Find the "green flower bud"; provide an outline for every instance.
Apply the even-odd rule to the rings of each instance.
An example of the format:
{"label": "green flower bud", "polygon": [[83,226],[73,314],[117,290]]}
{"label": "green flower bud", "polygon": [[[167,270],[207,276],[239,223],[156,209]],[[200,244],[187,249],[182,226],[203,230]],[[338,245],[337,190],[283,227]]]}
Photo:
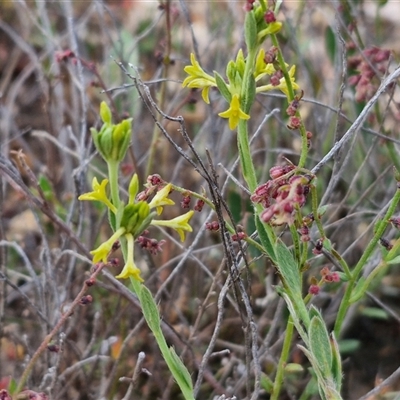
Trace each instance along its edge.
{"label": "green flower bud", "polygon": [[139,217],[138,211],[139,203],[135,203],[137,204],[129,204],[124,208],[122,217],[121,222],[121,227],[125,228],[127,233],[133,233],[137,224]]}
{"label": "green flower bud", "polygon": [[119,162],[123,160],[129,145],[131,134],[131,123],[132,119],[128,119],[115,126],[104,123],[99,133],[96,129],[92,128],[91,129],[92,138],[96,148],[105,160],[106,161],[115,161]]}
{"label": "green flower bud", "polygon": [[240,75],[242,77],[244,76],[245,66],[245,60],[242,49],[241,48],[238,52],[236,59],[236,69],[237,71]]}
{"label": "green flower bud", "polygon": [[[135,231],[135,237],[142,233],[151,223],[156,215],[156,212],[150,212],[150,209],[144,206],[139,212],[140,216],[144,219],[140,220],[142,221],[137,227]],[[149,204],[147,202],[142,202],[147,205]]]}
{"label": "green flower bud", "polygon": [[101,128],[100,132],[93,128],[90,129],[92,137],[94,143],[96,148],[105,160],[107,160],[108,155],[110,152],[112,145],[111,141],[112,135],[112,131],[113,129],[111,125],[105,124]]}
{"label": "green flower bud", "polygon": [[148,203],[144,201],[138,203],[139,205],[138,213],[139,213],[140,218],[143,222],[144,219],[146,219],[150,212],[150,208]]}
{"label": "green flower bud", "polygon": [[114,127],[112,138],[112,147],[111,156],[112,160],[119,162],[123,160],[128,149],[131,136],[131,126],[132,118],[126,119]]}
{"label": "green flower bud", "polygon": [[236,69],[236,65],[234,61],[232,60],[230,60],[227,65],[226,72],[226,74],[230,83],[234,85],[235,83],[236,74],[237,70]]}
{"label": "green flower bud", "polygon": [[147,222],[143,228],[145,222],[149,216],[150,212],[150,208],[147,202],[142,201],[134,204],[128,204],[124,209],[121,221],[121,227],[125,228],[126,232],[130,233],[134,235],[142,232],[149,224],[151,220]]}
{"label": "green flower bud", "polygon": [[94,144],[96,148],[102,156],[107,162],[111,161],[120,162],[124,158],[129,145],[131,134],[131,125],[132,119],[126,119],[117,125],[113,125],[111,111],[105,102],[102,102],[100,106],[100,115],[104,123],[99,132],[94,128],[90,129]]}
{"label": "green flower bud", "polygon": [[138,192],[139,186],[139,182],[137,174],[135,173],[132,177],[130,182],[128,190],[129,196],[129,203],[133,204],[135,199]]}
{"label": "green flower bud", "polygon": [[100,105],[100,114],[102,121],[106,124],[111,124],[112,120],[112,116],[111,111],[107,104],[103,101]]}

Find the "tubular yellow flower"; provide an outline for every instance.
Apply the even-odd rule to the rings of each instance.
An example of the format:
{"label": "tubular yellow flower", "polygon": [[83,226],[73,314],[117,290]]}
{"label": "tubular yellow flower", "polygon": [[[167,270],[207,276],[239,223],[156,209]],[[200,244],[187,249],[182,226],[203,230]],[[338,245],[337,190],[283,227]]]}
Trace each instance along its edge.
{"label": "tubular yellow flower", "polygon": [[261,79],[266,75],[271,75],[275,73],[276,71],[272,63],[265,63],[264,59],[265,57],[265,51],[262,47],[257,55],[255,69],[254,73],[254,77],[257,83],[260,79]]}
{"label": "tubular yellow flower", "polygon": [[250,116],[242,111],[240,108],[239,94],[233,94],[229,109],[225,111],[218,114],[220,117],[229,119],[229,129],[234,130],[238,124],[240,119],[247,120],[251,117]]}
{"label": "tubular yellow flower", "polygon": [[[275,86],[271,84],[266,85],[258,87],[256,90],[257,93],[268,91],[276,89],[281,90],[287,97],[288,95],[288,88],[284,77],[281,77],[279,85]],[[299,85],[295,82],[295,76],[294,78],[296,67],[294,64],[290,69],[289,71],[289,75],[291,82],[293,90],[297,90],[299,89]]]}
{"label": "tubular yellow flower", "polygon": [[94,177],[92,183],[92,187],[93,191],[88,193],[82,194],[77,198],[82,201],[83,200],[98,201],[104,203],[115,215],[117,211],[116,208],[110,201],[107,196],[106,191],[106,186],[108,183],[108,179],[103,179],[100,185],[96,177]]}
{"label": "tubular yellow flower", "polygon": [[107,263],[107,259],[108,255],[110,252],[114,243],[124,234],[125,230],[125,228],[119,228],[107,241],[103,243],[96,249],[90,252],[93,256],[93,263],[95,264],[100,261],[104,262],[102,263]]}
{"label": "tubular yellow flower", "polygon": [[191,232],[193,231],[192,227],[189,225],[189,221],[195,212],[192,210],[188,212],[171,220],[153,220],[150,225],[159,226],[164,226],[172,228],[177,231],[179,235],[182,242],[185,240],[185,235],[184,231]]}
{"label": "tubular yellow flower", "polygon": [[140,269],[135,265],[134,260],[134,239],[132,234],[128,233],[124,235],[127,241],[127,252],[126,263],[122,270],[120,274],[115,277],[121,279],[126,279],[131,277],[140,282],[144,282],[140,275]]}
{"label": "tubular yellow flower", "polygon": [[282,27],[282,23],[277,21],[276,21],[267,25],[267,28],[264,29],[259,32],[258,33],[257,37],[259,42],[262,42],[264,38],[268,35],[274,34],[278,33],[281,29]]}
{"label": "tubular yellow flower", "polygon": [[205,72],[195,58],[194,54],[192,52],[190,56],[192,65],[184,67],[184,70],[189,76],[185,78],[182,84],[183,87],[188,86],[186,87],[193,88],[198,88],[202,89],[202,97],[205,102],[209,105],[209,87],[217,87],[216,83],[215,78]]}
{"label": "tubular yellow flower", "polygon": [[172,205],[176,204],[170,199],[168,197],[172,189],[172,184],[168,183],[163,189],[159,190],[149,204],[150,209],[155,208],[156,208],[158,216],[162,213],[163,207],[163,206],[168,205]]}

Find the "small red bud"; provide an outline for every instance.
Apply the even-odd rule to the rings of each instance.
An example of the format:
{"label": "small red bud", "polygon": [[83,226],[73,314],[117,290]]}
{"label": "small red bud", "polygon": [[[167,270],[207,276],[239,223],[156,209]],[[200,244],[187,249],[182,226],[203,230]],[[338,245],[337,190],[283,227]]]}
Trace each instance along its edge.
{"label": "small red bud", "polygon": [[204,200],[198,199],[194,207],[195,212],[196,211],[201,212],[203,208],[205,203]]}
{"label": "small red bud", "polygon": [[239,241],[243,240],[246,236],[247,235],[243,232],[238,232],[237,234],[233,234],[232,236],[232,240],[235,241]]}
{"label": "small red bud", "polygon": [[87,305],[91,303],[92,303],[93,299],[94,298],[90,295],[85,295],[87,296],[83,296],[80,300],[80,304],[83,305]]}
{"label": "small red bud", "polygon": [[121,245],[119,241],[118,241],[114,242],[114,243],[111,250],[113,252],[119,249]]}
{"label": "small red bud", "polygon": [[318,295],[320,290],[320,287],[317,285],[310,285],[309,289],[309,293],[313,295]]}
{"label": "small red bud", "polygon": [[85,282],[86,286],[90,287],[94,285],[96,282],[96,280],[92,278],[88,279]]}
{"label": "small red bud", "polygon": [[382,237],[381,239],[380,237],[380,244],[384,247],[389,251],[393,248],[393,245],[386,239]]}
{"label": "small red bud", "polygon": [[54,344],[49,344],[47,347],[47,349],[51,352],[58,353],[60,351],[60,347],[58,345]]}
{"label": "small red bud", "polygon": [[274,12],[271,10],[269,10],[265,13],[264,18],[265,22],[268,24],[275,22],[276,22],[276,18]]}

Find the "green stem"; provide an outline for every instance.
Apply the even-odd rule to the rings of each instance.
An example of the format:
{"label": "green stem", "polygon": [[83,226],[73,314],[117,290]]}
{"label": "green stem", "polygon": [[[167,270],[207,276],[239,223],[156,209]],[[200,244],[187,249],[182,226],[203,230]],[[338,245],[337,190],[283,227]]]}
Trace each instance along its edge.
{"label": "green stem", "polygon": [[[277,55],[277,59],[285,80],[288,91],[287,98],[289,103],[295,99],[295,95],[289,73],[277,38],[276,34],[272,34],[271,39],[273,44],[278,50]],[[302,142],[300,159],[298,163],[298,168],[303,168],[306,162],[308,154],[308,145],[307,132],[304,124],[301,118],[301,115],[299,111],[296,112],[296,117],[300,118],[301,122],[299,130],[301,135]]]}
{"label": "green stem", "polygon": [[292,317],[290,316],[288,320],[283,346],[278,365],[276,376],[274,382],[274,384],[271,395],[270,400],[278,400],[281,388],[283,381],[284,373],[284,369],[289,355],[294,328]]}
{"label": "green stem", "polygon": [[342,325],[351,302],[350,301],[353,289],[362,270],[375,248],[378,242],[382,236],[389,222],[388,220],[392,217],[400,200],[400,190],[397,190],[389,207],[383,219],[377,223],[377,228],[375,233],[368,245],[359,261],[352,272],[352,277],[348,284],[339,308],[334,329],[335,336],[339,339]]}
{"label": "green stem", "polygon": [[119,183],[118,179],[119,171],[119,162],[115,161],[107,161],[109,178],[110,189],[112,202],[114,206],[118,209],[120,204],[119,189]]}
{"label": "green stem", "polygon": [[243,176],[251,193],[253,193],[257,186],[257,180],[254,166],[251,155],[248,137],[248,123],[244,120],[240,120],[238,126],[238,133],[237,137],[238,141],[238,147],[242,169]]}
{"label": "green stem", "polygon": [[180,358],[176,354],[174,350],[168,346],[167,342],[161,329],[161,322],[159,312],[155,301],[149,290],[142,284],[133,278],[132,278],[130,279],[134,293],[136,294],[140,302],[145,319],[155,338],[164,360],[176,382],[180,388],[183,395],[186,400],[194,400],[193,389],[190,375]]}

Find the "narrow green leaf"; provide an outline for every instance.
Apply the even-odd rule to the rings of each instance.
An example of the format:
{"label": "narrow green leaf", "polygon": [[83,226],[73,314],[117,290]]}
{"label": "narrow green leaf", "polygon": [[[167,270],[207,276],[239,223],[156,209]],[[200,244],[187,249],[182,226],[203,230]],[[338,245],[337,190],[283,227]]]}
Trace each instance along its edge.
{"label": "narrow green leaf", "polygon": [[317,213],[318,211],[318,216],[323,216],[326,212],[330,206],[329,204],[325,205],[324,205],[318,208]]}
{"label": "narrow green leaf", "polygon": [[274,385],[273,381],[269,378],[269,376],[262,372],[260,382],[262,389],[264,389],[267,393],[271,393]]}
{"label": "narrow green leaf", "polygon": [[358,349],[360,348],[361,344],[360,340],[356,339],[342,339],[341,341],[340,339],[339,345],[340,353],[343,354],[348,354],[352,353]]}
{"label": "narrow green leaf", "polygon": [[309,332],[310,351],[314,356],[322,373],[325,378],[332,378],[332,351],[328,332],[325,324],[321,316],[318,311],[314,308],[316,312],[310,323]]}
{"label": "narrow green leaf", "polygon": [[336,385],[336,389],[340,392],[342,382],[343,378],[342,366],[341,357],[338,344],[334,334],[332,331],[331,335],[331,339],[332,361],[332,366],[331,368],[333,376],[334,381]]}
{"label": "narrow green leaf", "polygon": [[18,384],[16,380],[14,378],[10,377],[10,380],[8,386],[8,391],[10,395],[17,394],[15,393],[18,386]]}
{"label": "narrow green leaf", "polygon": [[361,277],[358,282],[355,288],[353,289],[351,297],[349,301],[349,303],[354,303],[361,299],[365,293],[366,289],[367,291],[367,286],[366,279],[363,277]]}
{"label": "narrow green leaf", "polygon": [[257,25],[254,13],[254,11],[251,11],[246,13],[245,22],[245,40],[248,51],[254,50],[257,46]]}
{"label": "narrow green leaf", "polygon": [[293,293],[301,294],[301,282],[299,270],[296,262],[292,254],[285,244],[280,240],[278,240],[276,246],[276,252],[278,265],[277,267],[289,290]]}
{"label": "narrow green leaf", "polygon": [[[176,371],[176,374],[174,374],[176,380],[179,376],[180,381],[186,386],[186,390],[191,391],[193,391],[193,387],[191,377],[186,367],[183,363],[179,356],[176,353],[174,348],[170,347],[169,349],[171,357],[171,361],[173,362],[175,371]],[[183,391],[182,386],[183,385],[178,385],[180,386]]]}
{"label": "narrow green leaf", "polygon": [[328,26],[325,31],[325,47],[327,50],[328,55],[332,64],[336,63],[335,62],[335,59],[337,47],[336,38],[335,34],[332,29],[332,28]]}
{"label": "narrow green leaf", "polygon": [[366,307],[362,309],[361,314],[370,318],[380,320],[388,320],[389,318],[388,312],[380,308],[374,307]]}
{"label": "narrow green leaf", "polygon": [[308,346],[308,337],[302,325],[296,309],[292,301],[289,297],[287,293],[282,293],[281,295],[282,297],[285,301],[293,321],[295,327],[300,336],[306,345]]}
{"label": "narrow green leaf", "polygon": [[332,246],[331,241],[327,238],[326,237],[323,241],[323,246],[327,251],[331,252],[332,248]]}
{"label": "narrow green leaf", "polygon": [[143,314],[150,329],[152,330],[153,334],[157,335],[161,331],[160,322],[159,312],[157,306],[151,293],[147,287],[143,285],[141,285],[140,293],[136,293],[140,296],[140,300],[142,307]]}
{"label": "narrow green leaf", "polygon": [[242,91],[243,95],[242,106],[243,111],[248,114],[250,111],[252,105],[253,105],[256,94],[256,84],[255,79],[253,74],[249,74],[246,82],[244,82],[244,88],[245,88],[244,92]]}
{"label": "narrow green leaf", "polygon": [[276,263],[276,257],[274,245],[270,240],[269,236],[264,225],[261,221],[258,215],[255,215],[255,221],[256,227],[259,237],[261,243],[266,252],[273,262]]}
{"label": "narrow green leaf", "polygon": [[230,104],[232,99],[232,96],[230,92],[229,88],[225,81],[220,74],[216,71],[214,71],[214,75],[216,82],[218,88],[221,94],[228,103]]}
{"label": "narrow green leaf", "polygon": [[308,328],[310,322],[310,318],[302,296],[301,281],[300,272],[296,262],[292,254],[285,244],[280,240],[278,240],[276,245],[277,267],[282,279],[287,293],[293,303],[296,315],[301,319],[304,325]]}
{"label": "narrow green leaf", "polygon": [[389,261],[387,261],[387,264],[391,265],[395,264],[399,264],[400,262],[400,255],[399,255],[395,257]]}

